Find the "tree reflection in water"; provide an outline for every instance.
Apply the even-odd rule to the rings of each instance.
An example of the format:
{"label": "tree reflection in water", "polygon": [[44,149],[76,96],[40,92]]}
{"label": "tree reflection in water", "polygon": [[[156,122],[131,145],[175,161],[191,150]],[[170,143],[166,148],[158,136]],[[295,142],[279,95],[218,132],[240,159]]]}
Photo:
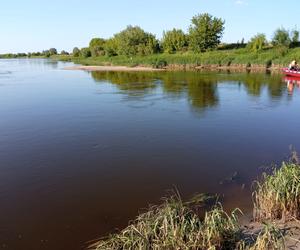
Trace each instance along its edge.
{"label": "tree reflection in water", "polygon": [[287,87],[283,84],[282,75],[258,73],[241,73],[219,72],[199,72],[195,71],[179,72],[175,71],[161,72],[99,72],[95,71],[91,73],[92,78],[98,83],[109,82],[115,85],[122,93],[134,98],[142,98],[150,94],[155,90],[160,89],[167,98],[179,99],[186,96],[186,98],[193,111],[202,112],[209,108],[217,107],[219,103],[218,86],[227,82],[236,83],[237,88],[244,87],[249,96],[260,97],[265,88],[269,96],[273,99],[279,99],[283,97]]}

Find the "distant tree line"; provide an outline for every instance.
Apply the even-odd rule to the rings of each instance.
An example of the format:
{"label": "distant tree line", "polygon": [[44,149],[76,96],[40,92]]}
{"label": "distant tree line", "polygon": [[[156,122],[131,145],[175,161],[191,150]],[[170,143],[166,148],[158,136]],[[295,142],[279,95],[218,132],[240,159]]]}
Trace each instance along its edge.
{"label": "distant tree line", "polygon": [[[150,55],[158,53],[183,53],[189,51],[196,53],[200,53],[216,49],[220,50],[246,48],[252,52],[258,52],[262,50],[275,47],[284,53],[289,48],[300,46],[299,39],[299,31],[295,29],[291,31],[283,28],[279,28],[275,31],[271,41],[268,41],[265,34],[260,33],[251,38],[249,42],[245,43],[244,39],[236,43],[226,44],[221,44],[221,40],[224,32],[225,21],[220,18],[215,17],[207,13],[203,13],[193,17],[187,33],[180,29],[174,29],[163,32],[162,40],[158,40],[155,35],[145,31],[138,26],[128,26],[123,30],[108,39],[98,38],[93,38],[90,42],[88,47],[81,48],[75,47],[71,53],[73,57],[84,57],[82,58],[105,56],[110,57],[119,55],[129,57]],[[30,53],[8,54],[0,55],[0,58],[30,57],[39,56],[48,57],[59,54],[55,48],[51,48],[40,52]],[[63,50],[59,55],[69,55],[69,53]]]}
{"label": "distant tree line", "polygon": [[[19,53],[15,54],[11,53],[4,54],[0,54],[0,58],[12,58],[33,57],[49,57],[54,55],[58,55],[59,54],[55,48],[51,48],[47,50],[43,50],[42,52],[37,52]],[[60,53],[60,55],[69,55],[71,54],[64,50],[63,49]]]}

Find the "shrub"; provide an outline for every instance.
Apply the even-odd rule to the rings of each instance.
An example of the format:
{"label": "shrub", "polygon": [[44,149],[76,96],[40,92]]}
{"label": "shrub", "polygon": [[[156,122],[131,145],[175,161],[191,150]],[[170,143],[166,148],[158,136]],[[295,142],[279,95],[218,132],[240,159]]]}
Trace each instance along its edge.
{"label": "shrub", "polygon": [[77,47],[76,46],[73,50],[73,56],[75,57],[79,57],[80,55],[80,49]]}
{"label": "shrub", "polygon": [[163,33],[162,46],[163,50],[168,53],[172,53],[185,50],[185,49],[188,45],[188,41],[187,37],[182,30],[178,29],[174,29],[170,31],[168,31]]}
{"label": "shrub", "polygon": [[255,35],[249,42],[247,46],[248,49],[255,52],[260,51],[266,46],[267,42],[265,34],[260,33],[256,35]]}
{"label": "shrub", "polygon": [[105,53],[105,48],[104,50],[105,44],[105,39],[99,38],[94,38],[90,41],[89,45],[89,48],[91,52],[91,55],[94,57],[99,56],[103,56]]}
{"label": "shrub", "polygon": [[154,60],[151,64],[153,68],[160,69],[165,68],[168,64],[166,60],[161,59],[157,59],[155,60]]}
{"label": "shrub", "polygon": [[89,48],[82,48],[80,51],[81,56],[85,58],[91,57],[91,52]]}
{"label": "shrub", "polygon": [[159,51],[159,45],[157,40],[153,34],[145,32],[144,30],[137,26],[128,26],[126,29],[120,32],[114,36],[114,40],[116,47],[117,51],[116,51],[118,55],[134,56],[137,55],[148,55],[153,54]]}

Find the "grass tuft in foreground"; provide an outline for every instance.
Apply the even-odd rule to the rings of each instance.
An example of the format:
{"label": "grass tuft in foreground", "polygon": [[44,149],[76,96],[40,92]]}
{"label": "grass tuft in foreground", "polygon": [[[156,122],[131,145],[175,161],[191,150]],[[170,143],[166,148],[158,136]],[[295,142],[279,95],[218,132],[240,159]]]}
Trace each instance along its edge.
{"label": "grass tuft in foreground", "polygon": [[264,173],[261,181],[257,182],[256,190],[253,195],[254,201],[254,219],[258,221],[269,220],[283,219],[284,220],[291,218],[300,219],[300,165],[293,163],[283,163],[281,169],[274,169],[271,175]]}
{"label": "grass tuft in foreground", "polygon": [[190,203],[183,203],[178,195],[166,199],[162,205],[150,207],[149,211],[137,217],[134,222],[118,234],[113,235],[94,244],[91,248],[99,250],[106,249],[233,249],[237,241],[240,230],[235,211],[229,215],[225,213],[220,205],[215,206],[212,210],[206,213],[203,221],[190,206]]}
{"label": "grass tuft in foreground", "polygon": [[256,234],[250,235],[250,238],[246,239],[242,239],[237,245],[237,249],[240,250],[283,250],[285,246],[284,237],[280,229],[277,228],[275,224],[267,223],[266,223],[260,231]]}

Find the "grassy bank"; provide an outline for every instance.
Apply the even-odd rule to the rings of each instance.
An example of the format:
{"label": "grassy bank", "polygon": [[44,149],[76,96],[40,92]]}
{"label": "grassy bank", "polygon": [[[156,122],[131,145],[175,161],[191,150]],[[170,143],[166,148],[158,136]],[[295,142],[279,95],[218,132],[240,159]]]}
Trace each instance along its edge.
{"label": "grassy bank", "polygon": [[83,58],[82,57],[62,56],[55,56],[52,58],[60,60],[72,61],[76,64],[102,66],[100,65],[134,66],[141,65],[154,67],[158,67],[177,68],[184,67],[193,68],[201,66],[242,67],[261,67],[265,68],[276,67],[280,67],[284,65],[288,65],[293,59],[300,59],[300,48],[295,48],[289,49],[280,47],[278,48],[271,48],[265,49],[259,52],[252,52],[244,48],[227,50],[218,50],[201,53],[191,53],[191,52],[172,54],[157,54],[146,56],[137,56],[133,57],[119,56],[108,57],[104,56]]}
{"label": "grassy bank", "polygon": [[253,220],[257,221],[261,224],[255,229],[247,230],[239,224],[239,215],[241,212],[237,209],[229,214],[225,212],[219,203],[211,207],[202,216],[199,212],[199,207],[205,207],[207,199],[203,195],[189,202],[183,202],[179,195],[174,195],[169,198],[165,199],[162,205],[149,207],[148,212],[144,213],[139,216],[126,228],[119,233],[112,235],[97,242],[90,247],[95,250],[114,249],[203,249],[236,249],[243,250],[247,249],[254,250],[279,249],[285,249],[287,244],[286,240],[287,226],[282,228],[276,225],[277,220],[285,218],[286,222],[293,220],[298,222],[300,209],[299,205],[300,201],[300,165],[292,163],[283,163],[281,168],[274,169],[271,174],[264,173],[260,180],[256,182],[255,189],[253,194],[254,200],[254,215]]}

